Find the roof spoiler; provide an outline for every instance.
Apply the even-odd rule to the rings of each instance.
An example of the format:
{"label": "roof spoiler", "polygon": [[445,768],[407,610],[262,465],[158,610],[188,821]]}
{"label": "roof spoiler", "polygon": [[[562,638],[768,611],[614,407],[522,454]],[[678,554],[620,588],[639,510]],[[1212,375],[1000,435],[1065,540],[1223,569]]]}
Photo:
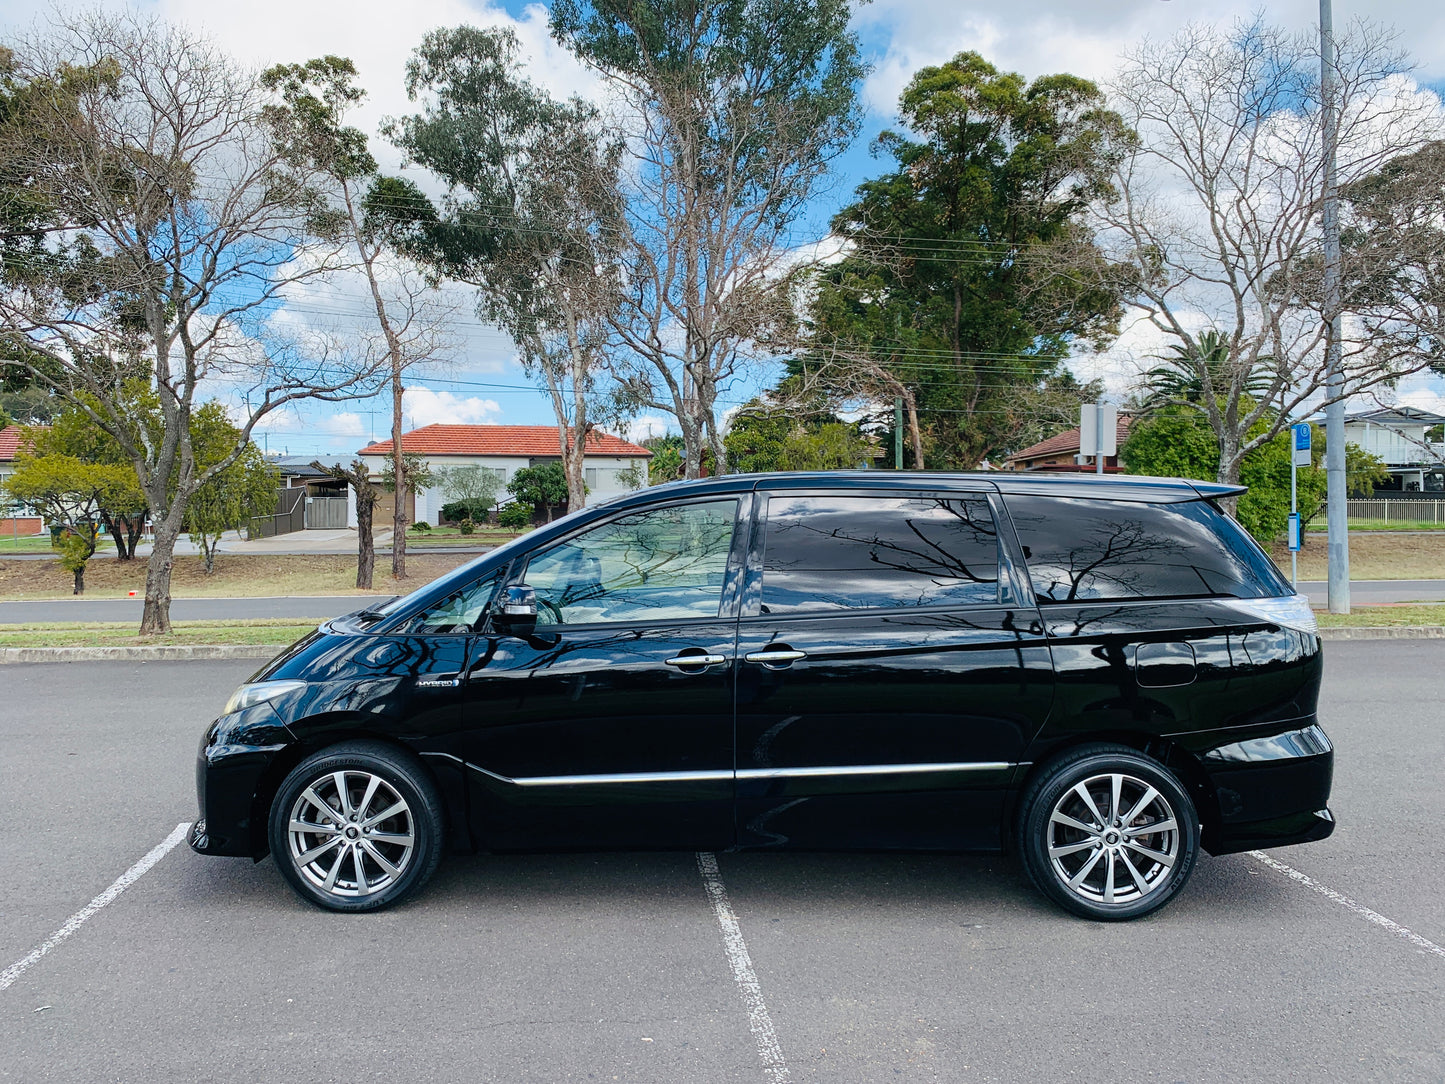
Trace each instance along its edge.
{"label": "roof spoiler", "polygon": [[1247,492],[1248,487],[1243,485],[1214,483],[1192,480],[1189,482],[1202,499],[1210,500],[1233,496],[1239,496]]}

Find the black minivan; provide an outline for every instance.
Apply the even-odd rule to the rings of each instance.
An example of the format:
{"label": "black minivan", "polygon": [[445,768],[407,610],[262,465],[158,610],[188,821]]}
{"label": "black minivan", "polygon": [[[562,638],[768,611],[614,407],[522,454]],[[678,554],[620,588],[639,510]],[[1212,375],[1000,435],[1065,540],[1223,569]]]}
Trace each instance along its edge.
{"label": "black minivan", "polygon": [[1215,503],[1243,490],[1188,480],[868,472],[728,476],[654,487],[570,515],[489,553],[405,597],[325,623],[241,685],[203,738],[198,765],[200,812],[190,843],[200,853],[261,858],[269,852],[302,898],[339,912],[383,908],[422,887],[446,850],[805,848],[1017,852],[1038,888],[1071,912],[1096,919],[1132,919],[1162,906],[1184,886],[1201,847],[1214,855],[1326,838],[1333,749],[1315,717],[1323,659],[1313,614],[1261,550]]}

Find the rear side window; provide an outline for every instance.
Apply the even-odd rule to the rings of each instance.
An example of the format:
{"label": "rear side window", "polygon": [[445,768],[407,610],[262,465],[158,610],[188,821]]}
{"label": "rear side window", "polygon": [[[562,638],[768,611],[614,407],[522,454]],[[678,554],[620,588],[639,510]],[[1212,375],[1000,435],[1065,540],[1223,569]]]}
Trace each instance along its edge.
{"label": "rear side window", "polygon": [[1227,516],[1204,502],[1152,504],[1011,494],[1005,500],[1025,556],[1033,588],[1040,604],[1095,600],[1198,597],[1270,597],[1291,594],[1291,589],[1257,545]]}
{"label": "rear side window", "polygon": [[885,608],[943,607],[997,603],[999,597],[997,532],[986,500],[981,497],[900,498],[883,496],[794,496],[774,494],[769,498],[764,542],[761,613],[770,614]]}

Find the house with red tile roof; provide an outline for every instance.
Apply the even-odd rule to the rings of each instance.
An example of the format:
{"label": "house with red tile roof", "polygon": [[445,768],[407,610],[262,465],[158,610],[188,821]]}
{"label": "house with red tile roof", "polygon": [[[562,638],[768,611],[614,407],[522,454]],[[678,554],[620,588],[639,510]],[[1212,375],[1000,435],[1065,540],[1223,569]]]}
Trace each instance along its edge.
{"label": "house with red tile roof", "polygon": [[[0,430],[0,487],[14,470],[16,456],[23,447],[23,435],[27,427],[12,425]],[[13,517],[9,498],[0,492],[0,534],[39,534],[44,524],[39,516],[22,514],[18,517]]]}
{"label": "house with red tile roof", "polygon": [[[466,465],[478,465],[496,472],[504,486],[519,469],[562,460],[556,426],[431,424],[402,434],[402,450],[422,456],[430,467],[446,469]],[[587,438],[584,470],[590,503],[627,491],[628,472],[638,468],[644,473],[651,451],[609,433],[594,431]],[[409,513],[410,519],[437,523],[447,498],[440,487],[418,492]],[[358,454],[373,466],[374,476],[380,477],[392,452],[392,440],[383,440],[361,449]],[[376,507],[376,524],[383,525],[393,517],[389,494]]]}
{"label": "house with red tile roof", "polygon": [[[1062,473],[1094,472],[1096,468],[1092,458],[1084,465],[1075,461],[1080,451],[1080,429],[1075,427],[1008,456],[1005,461],[1006,469],[1014,471],[1046,471]],[[1117,417],[1117,446],[1122,448],[1128,436],[1131,419],[1122,414]],[[1106,458],[1105,473],[1123,473],[1117,454]]]}

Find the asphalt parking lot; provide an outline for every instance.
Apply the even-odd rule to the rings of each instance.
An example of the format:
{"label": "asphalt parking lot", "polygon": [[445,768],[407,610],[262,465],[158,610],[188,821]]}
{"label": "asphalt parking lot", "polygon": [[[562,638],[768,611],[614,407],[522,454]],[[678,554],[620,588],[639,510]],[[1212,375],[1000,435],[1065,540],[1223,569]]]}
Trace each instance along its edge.
{"label": "asphalt parking lot", "polygon": [[[1285,871],[1248,855],[1203,859],[1184,895],[1161,913],[1131,924],[1099,925],[1072,919],[1036,896],[1011,860],[908,855],[721,854],[711,861],[691,854],[537,855],[448,859],[424,894],[399,909],[370,916],[327,915],[298,901],[269,862],[201,858],[181,844],[156,850],[195,814],[193,757],[203,726],[256,663],[73,663],[0,666],[0,861],[0,1080],[31,1081],[860,1081],[1438,1081],[1445,1079],[1445,786],[1445,731],[1439,694],[1445,642],[1330,642],[1322,717],[1338,751],[1333,802],[1342,827],[1326,842],[1269,854]],[[78,924],[72,918],[147,856],[152,864]]]}

